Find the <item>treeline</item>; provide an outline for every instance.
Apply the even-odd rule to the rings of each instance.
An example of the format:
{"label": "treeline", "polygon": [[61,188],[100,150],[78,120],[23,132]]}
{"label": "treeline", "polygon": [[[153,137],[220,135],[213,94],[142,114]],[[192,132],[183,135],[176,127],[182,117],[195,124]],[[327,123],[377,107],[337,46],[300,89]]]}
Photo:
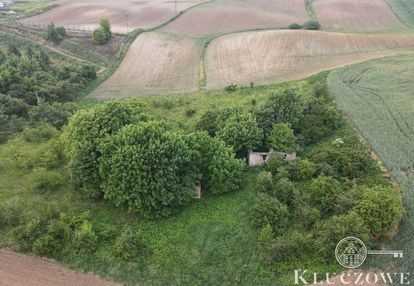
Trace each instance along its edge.
{"label": "treeline", "polygon": [[23,127],[34,123],[45,122],[50,124],[57,128],[61,128],[67,122],[67,118],[74,112],[75,108],[72,104],[66,103],[74,100],[74,95],[88,83],[96,78],[96,72],[94,67],[90,65],[75,65],[53,60],[43,49],[39,49],[29,45],[20,50],[13,45],[9,45],[7,50],[0,50],[0,131],[4,138],[7,134],[22,130]]}

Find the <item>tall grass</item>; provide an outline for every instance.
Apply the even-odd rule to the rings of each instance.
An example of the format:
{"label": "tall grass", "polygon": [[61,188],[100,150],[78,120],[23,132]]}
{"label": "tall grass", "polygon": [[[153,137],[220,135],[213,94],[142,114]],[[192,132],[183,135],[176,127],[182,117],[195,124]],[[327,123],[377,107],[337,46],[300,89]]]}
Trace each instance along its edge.
{"label": "tall grass", "polygon": [[[404,258],[392,261],[399,272],[414,272],[414,266],[414,99],[413,95],[414,85],[414,55],[403,55],[375,60],[355,65],[338,70],[330,74],[328,78],[328,84],[331,92],[335,97],[338,104],[382,161],[391,174],[404,190],[404,202],[406,214],[402,222],[400,230],[391,244],[387,248],[404,250]],[[392,257],[377,257],[378,265],[386,267],[390,266]]]}

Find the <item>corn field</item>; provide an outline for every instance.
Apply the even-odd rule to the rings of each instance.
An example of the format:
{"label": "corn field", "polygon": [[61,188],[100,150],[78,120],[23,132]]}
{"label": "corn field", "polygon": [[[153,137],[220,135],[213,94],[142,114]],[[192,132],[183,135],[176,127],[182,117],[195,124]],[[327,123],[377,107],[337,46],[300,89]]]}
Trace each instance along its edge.
{"label": "corn field", "polygon": [[385,249],[404,250],[404,258],[378,257],[371,259],[373,265],[387,268],[393,265],[398,272],[414,272],[414,80],[414,55],[401,55],[393,57],[384,58],[350,66],[332,72],[328,78],[328,83],[331,94],[335,97],[338,105],[383,162],[389,172],[400,185],[404,193],[404,205],[407,210],[399,232],[388,246],[386,245]]}

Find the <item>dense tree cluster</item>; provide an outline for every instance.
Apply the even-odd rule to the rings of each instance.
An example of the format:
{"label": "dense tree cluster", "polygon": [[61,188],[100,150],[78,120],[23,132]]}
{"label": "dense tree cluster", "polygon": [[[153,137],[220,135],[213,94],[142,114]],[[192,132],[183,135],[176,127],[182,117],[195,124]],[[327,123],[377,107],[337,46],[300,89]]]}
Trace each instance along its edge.
{"label": "dense tree cluster", "polygon": [[67,35],[66,33],[66,29],[63,27],[57,27],[52,21],[47,27],[47,29],[44,37],[45,37],[46,40],[50,41],[56,45],[61,43]]}
{"label": "dense tree cluster", "polygon": [[194,195],[196,183],[201,182],[205,192],[222,193],[236,190],[240,187],[243,168],[243,163],[236,158],[231,148],[227,147],[223,141],[211,137],[206,133],[193,133],[188,135],[162,121],[158,121],[141,112],[142,104],[137,101],[113,102],[89,110],[78,112],[72,117],[64,134],[69,165],[73,179],[77,186],[91,195],[99,196],[103,194],[104,198],[133,212],[152,218],[166,217],[188,202]]}

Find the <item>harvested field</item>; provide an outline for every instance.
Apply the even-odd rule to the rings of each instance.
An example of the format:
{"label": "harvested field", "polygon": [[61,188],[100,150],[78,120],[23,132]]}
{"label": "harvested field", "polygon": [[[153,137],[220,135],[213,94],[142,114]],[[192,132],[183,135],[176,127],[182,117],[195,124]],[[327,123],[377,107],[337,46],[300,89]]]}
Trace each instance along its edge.
{"label": "harvested field", "polygon": [[[23,23],[31,23],[35,24],[46,25],[52,22],[59,25],[84,29],[91,29],[97,26],[101,17],[108,17],[113,27],[113,31],[123,33],[129,29],[129,31],[136,28],[146,28],[158,25],[172,18],[175,14],[175,5],[174,1],[168,0],[124,0],[120,1],[108,0],[90,0],[86,1],[78,0],[57,0],[56,7],[44,13],[22,20]],[[177,11],[181,11],[190,7],[202,1],[203,0],[177,0]]]}
{"label": "harvested field", "polygon": [[313,4],[316,15],[321,24],[323,29],[327,30],[356,32],[381,31],[404,28],[404,26],[398,19],[387,4],[382,0],[314,0]]}
{"label": "harvested field", "polygon": [[198,89],[199,48],[195,40],[176,37],[154,32],[155,33],[145,33],[139,36],[131,46],[125,58],[119,67],[113,75],[93,92],[92,96],[100,99],[123,98],[135,97],[143,95],[156,94],[163,94],[187,91],[194,91]]}
{"label": "harvested field", "polygon": [[119,286],[121,285],[106,281],[95,276],[79,273],[66,269],[52,261],[36,257],[18,254],[5,250],[0,250],[0,285],[7,286],[22,286],[26,285],[35,286],[66,286],[70,285],[83,286]]}
{"label": "harvested field", "polygon": [[207,88],[220,88],[232,84],[247,84],[252,81],[258,84],[265,84],[301,78],[322,71],[377,57],[396,53],[399,48],[414,46],[414,38],[411,34],[393,36],[385,35],[365,35],[343,34],[330,32],[310,31],[264,31],[258,32],[240,33],[222,37],[213,41],[207,50],[206,59]]}
{"label": "harvested field", "polygon": [[209,35],[242,30],[251,29],[275,27],[285,27],[292,23],[303,23],[307,21],[308,17],[303,0],[276,0],[272,1],[266,0],[248,0],[244,1],[228,0],[220,0],[199,6],[186,13],[179,18],[163,28],[163,31],[194,37],[199,37]]}

